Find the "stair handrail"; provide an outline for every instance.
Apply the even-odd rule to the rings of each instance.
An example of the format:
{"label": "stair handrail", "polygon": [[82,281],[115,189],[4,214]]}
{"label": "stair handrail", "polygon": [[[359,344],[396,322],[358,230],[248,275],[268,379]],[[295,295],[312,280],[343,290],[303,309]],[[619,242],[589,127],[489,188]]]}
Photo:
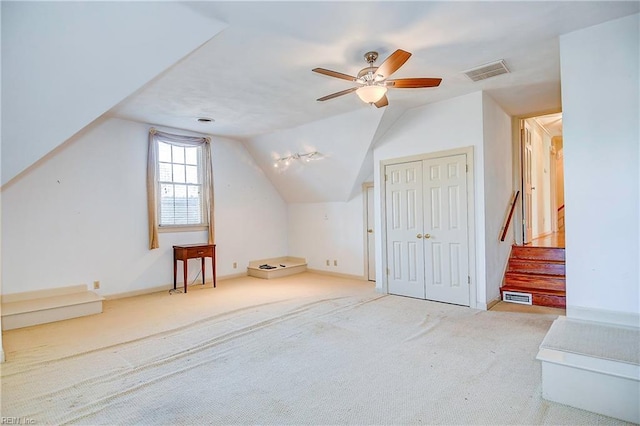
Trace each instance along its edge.
{"label": "stair handrail", "polygon": [[510,209],[504,226],[503,225],[500,241],[504,241],[514,212],[515,210],[515,206],[520,192],[518,189],[514,194],[511,203]]}

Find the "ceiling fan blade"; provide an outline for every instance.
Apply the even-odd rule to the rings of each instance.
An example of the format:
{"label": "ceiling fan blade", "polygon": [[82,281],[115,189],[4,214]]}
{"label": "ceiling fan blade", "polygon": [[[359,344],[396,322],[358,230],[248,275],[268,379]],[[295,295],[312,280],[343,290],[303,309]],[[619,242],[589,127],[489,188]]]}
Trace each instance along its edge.
{"label": "ceiling fan blade", "polygon": [[322,68],[315,68],[311,71],[316,72],[325,75],[350,81],[355,81],[356,77],[352,76],[342,73]]}
{"label": "ceiling fan blade", "polygon": [[385,60],[377,69],[376,74],[380,75],[385,78],[387,78],[396,71],[408,60],[411,55],[411,53],[398,49]]}
{"label": "ceiling fan blade", "polygon": [[386,84],[391,87],[396,88],[414,88],[435,87],[439,86],[442,79],[440,78],[402,78],[404,79],[386,80]]}
{"label": "ceiling fan blade", "polygon": [[317,101],[323,101],[335,98],[355,91],[359,88],[358,87],[354,87],[345,90],[328,95],[317,99]]}
{"label": "ceiling fan blade", "polygon": [[384,95],[380,100],[374,103],[375,106],[379,108],[383,107],[388,105],[388,99],[386,95]]}

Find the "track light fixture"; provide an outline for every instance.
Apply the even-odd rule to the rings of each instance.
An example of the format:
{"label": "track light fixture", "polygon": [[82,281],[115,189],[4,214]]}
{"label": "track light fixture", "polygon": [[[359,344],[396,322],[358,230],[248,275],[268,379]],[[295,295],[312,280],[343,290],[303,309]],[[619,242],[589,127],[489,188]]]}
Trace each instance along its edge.
{"label": "track light fixture", "polygon": [[278,168],[283,169],[287,168],[294,160],[298,160],[304,162],[309,162],[313,160],[320,159],[322,155],[316,151],[312,152],[304,153],[297,153],[284,157],[279,158],[274,161],[274,168]]}

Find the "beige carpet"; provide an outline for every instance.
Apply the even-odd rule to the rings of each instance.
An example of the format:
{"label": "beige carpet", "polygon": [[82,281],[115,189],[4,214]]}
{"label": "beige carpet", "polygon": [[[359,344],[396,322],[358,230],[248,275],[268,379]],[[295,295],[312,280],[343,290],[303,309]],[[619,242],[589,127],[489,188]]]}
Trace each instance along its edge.
{"label": "beige carpet", "polygon": [[554,315],[485,311],[376,293],[370,283],[307,273],[275,280],[248,278],[221,281],[217,289],[192,287],[187,295],[162,293],[106,302],[104,314],[6,332],[3,337],[8,362],[2,365],[2,417],[15,416],[41,424],[491,424],[625,424],[617,420],[540,399],[540,366],[535,357],[539,346],[554,319]]}

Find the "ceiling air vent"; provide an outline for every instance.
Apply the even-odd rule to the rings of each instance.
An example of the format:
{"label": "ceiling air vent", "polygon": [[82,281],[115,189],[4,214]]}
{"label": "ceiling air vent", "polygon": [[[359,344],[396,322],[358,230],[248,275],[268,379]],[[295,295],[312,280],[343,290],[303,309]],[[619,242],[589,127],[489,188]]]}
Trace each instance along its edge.
{"label": "ceiling air vent", "polygon": [[499,61],[495,62],[478,67],[470,70],[464,71],[464,74],[473,81],[475,82],[493,77],[510,72],[506,66],[504,59]]}

